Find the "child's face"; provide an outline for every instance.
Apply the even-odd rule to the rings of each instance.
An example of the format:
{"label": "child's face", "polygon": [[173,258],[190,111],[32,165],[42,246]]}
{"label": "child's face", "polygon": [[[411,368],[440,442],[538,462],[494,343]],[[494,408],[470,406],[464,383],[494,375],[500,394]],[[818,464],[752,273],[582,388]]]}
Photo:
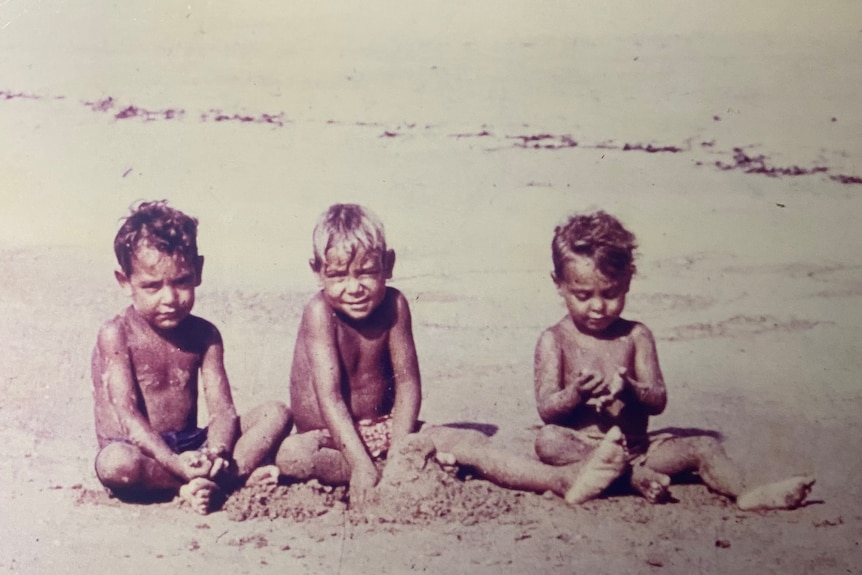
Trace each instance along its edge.
{"label": "child's face", "polygon": [[326,251],[325,260],[317,272],[322,292],[328,304],[334,309],[355,320],[366,319],[384,299],[386,291],[386,281],[390,278],[394,261],[394,254],[391,250],[385,253],[368,252],[359,246],[354,253],[339,246],[333,246]]}
{"label": "child's face", "polygon": [[196,261],[190,262],[179,254],[169,255],[142,244],[136,250],[132,259],[132,273],[127,277],[121,270],[116,272],[117,279],[123,289],[132,299],[134,308],[150,325],[159,330],[169,330],[174,328],[190,314],[195,301],[195,288],[200,284],[203,258],[199,256]]}
{"label": "child's face", "polygon": [[564,300],[575,326],[582,332],[594,335],[601,334],[619,317],[623,310],[629,282],[613,281],[606,277],[597,267],[592,258],[576,254],[566,259],[561,277],[553,276],[559,294]]}

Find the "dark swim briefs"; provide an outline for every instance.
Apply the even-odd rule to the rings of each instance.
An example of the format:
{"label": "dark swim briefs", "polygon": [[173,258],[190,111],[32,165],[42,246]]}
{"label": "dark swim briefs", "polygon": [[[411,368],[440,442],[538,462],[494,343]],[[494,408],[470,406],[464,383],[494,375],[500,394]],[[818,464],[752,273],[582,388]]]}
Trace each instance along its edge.
{"label": "dark swim briefs", "polygon": [[[207,428],[194,428],[186,430],[165,432],[160,435],[171,450],[175,453],[179,454],[187,451],[198,450],[206,445],[208,430]],[[124,438],[112,438],[107,443],[122,443],[134,445],[132,442]]]}
{"label": "dark swim briefs", "polygon": [[197,450],[206,445],[208,428],[194,428],[187,430],[164,433],[160,435],[170,448],[177,454],[188,451]]}

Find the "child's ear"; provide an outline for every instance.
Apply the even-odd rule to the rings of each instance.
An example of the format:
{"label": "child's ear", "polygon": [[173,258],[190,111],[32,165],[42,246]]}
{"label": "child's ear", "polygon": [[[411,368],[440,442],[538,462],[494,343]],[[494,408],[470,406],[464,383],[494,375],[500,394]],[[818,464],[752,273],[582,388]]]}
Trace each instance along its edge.
{"label": "child's ear", "polygon": [[387,280],[391,279],[394,266],[396,259],[396,255],[394,250],[388,250],[384,253],[383,262],[383,268],[384,276]]}
{"label": "child's ear", "polygon": [[311,270],[315,275],[315,276],[317,278],[318,286],[323,289],[323,281],[320,273],[322,268],[321,262],[316,258],[312,258],[308,260],[309,266]]}
{"label": "child's ear", "polygon": [[561,280],[553,270],[550,274],[551,278],[555,285],[557,292],[560,296],[564,296],[564,294]]}
{"label": "child's ear", "polygon": [[198,255],[195,263],[196,281],[195,287],[200,286],[202,281],[202,272],[205,260],[203,255]]}
{"label": "child's ear", "polygon": [[124,294],[130,297],[132,294],[131,284],[129,279],[127,275],[120,269],[116,269],[114,272],[115,278]]}

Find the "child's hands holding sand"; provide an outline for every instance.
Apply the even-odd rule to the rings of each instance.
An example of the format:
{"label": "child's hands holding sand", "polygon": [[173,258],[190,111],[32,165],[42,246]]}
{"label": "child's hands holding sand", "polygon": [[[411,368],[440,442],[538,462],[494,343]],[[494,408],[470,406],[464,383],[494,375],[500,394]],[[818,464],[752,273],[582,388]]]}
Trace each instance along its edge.
{"label": "child's hands holding sand", "polygon": [[629,383],[629,378],[626,367],[619,367],[612,374],[604,376],[593,370],[582,370],[581,374],[591,374],[594,380],[599,380],[599,383],[591,386],[592,391],[590,397],[585,403],[594,407],[597,412],[606,412],[614,416],[618,415],[622,407],[622,402],[618,399]]}
{"label": "child's hands holding sand", "polygon": [[210,469],[208,475],[209,479],[215,479],[221,474],[229,471],[231,464],[231,460],[220,450],[205,447],[199,451],[207,458],[210,463]]}
{"label": "child's hands holding sand", "polygon": [[187,451],[177,455],[183,478],[187,481],[199,477],[210,478],[213,467],[213,463],[207,455],[200,451]]}

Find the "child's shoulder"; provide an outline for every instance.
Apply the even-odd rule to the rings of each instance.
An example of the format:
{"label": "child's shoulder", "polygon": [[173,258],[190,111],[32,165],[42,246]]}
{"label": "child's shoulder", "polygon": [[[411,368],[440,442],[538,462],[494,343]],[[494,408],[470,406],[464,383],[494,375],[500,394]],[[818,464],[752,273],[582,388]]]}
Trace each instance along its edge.
{"label": "child's shoulder", "polygon": [[[105,350],[127,348],[133,348],[139,345],[149,346],[154,339],[160,339],[167,336],[158,336],[136,312],[132,305],[121,312],[104,322],[100,328],[97,339],[97,344],[100,349]],[[221,335],[219,329],[211,322],[196,315],[190,315],[174,330],[169,339],[175,339],[187,344],[206,346],[215,343],[221,343]]]}

